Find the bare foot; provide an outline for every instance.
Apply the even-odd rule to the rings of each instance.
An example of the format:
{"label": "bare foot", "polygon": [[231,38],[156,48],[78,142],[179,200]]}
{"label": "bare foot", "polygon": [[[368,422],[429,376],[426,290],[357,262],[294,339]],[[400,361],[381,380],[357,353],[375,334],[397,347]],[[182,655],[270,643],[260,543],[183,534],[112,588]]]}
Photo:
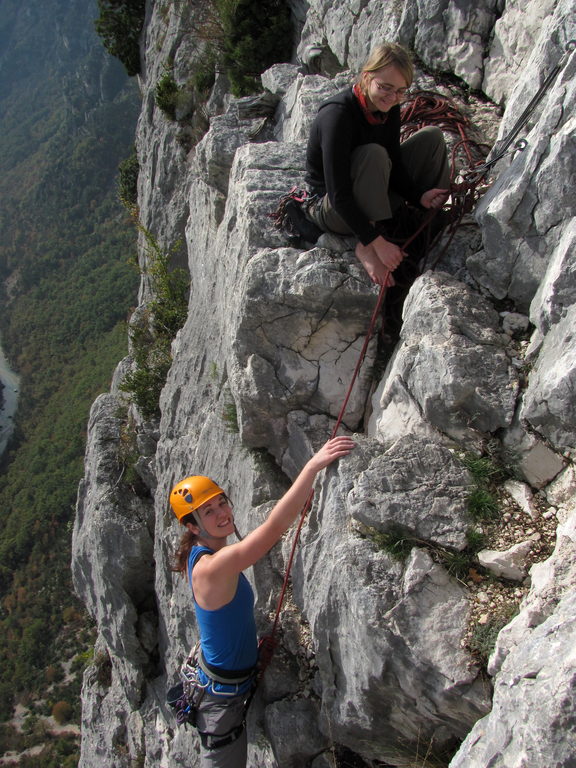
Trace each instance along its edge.
{"label": "bare foot", "polygon": [[369,245],[382,263],[390,272],[397,268],[404,258],[406,254],[399,246],[386,240],[381,236],[379,236],[369,244]]}
{"label": "bare foot", "polygon": [[371,244],[365,247],[362,243],[358,242],[355,249],[355,254],[364,267],[371,280],[378,285],[390,287],[395,284],[393,278],[389,270],[382,263]]}

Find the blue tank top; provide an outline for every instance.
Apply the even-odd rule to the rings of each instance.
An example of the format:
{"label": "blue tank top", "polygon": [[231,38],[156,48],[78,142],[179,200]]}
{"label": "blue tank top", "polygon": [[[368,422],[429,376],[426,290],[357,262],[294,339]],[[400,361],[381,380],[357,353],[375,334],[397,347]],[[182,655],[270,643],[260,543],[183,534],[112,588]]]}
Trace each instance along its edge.
{"label": "blue tank top", "polygon": [[[195,612],[200,633],[200,642],[204,657],[209,664],[227,671],[242,670],[255,666],[258,654],[257,645],[257,634],[254,616],[254,596],[253,591],[246,577],[240,573],[236,593],[229,603],[216,610],[207,610],[198,605],[194,597]],[[194,546],[190,553],[188,563],[188,575],[191,586],[193,568],[204,553],[213,554],[213,550],[203,546]]]}

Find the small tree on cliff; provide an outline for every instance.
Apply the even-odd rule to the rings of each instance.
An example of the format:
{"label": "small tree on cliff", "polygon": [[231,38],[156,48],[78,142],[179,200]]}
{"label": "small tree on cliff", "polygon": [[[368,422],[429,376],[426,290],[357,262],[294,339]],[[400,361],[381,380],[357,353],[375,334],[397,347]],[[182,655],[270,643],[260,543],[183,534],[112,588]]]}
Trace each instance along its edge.
{"label": "small tree on cliff", "polygon": [[282,0],[213,0],[203,7],[203,14],[197,30],[198,37],[209,43],[208,56],[198,65],[198,80],[211,81],[209,69],[213,75],[215,69],[223,69],[230,82],[232,93],[236,96],[244,96],[261,90],[259,75],[275,63],[291,60],[293,33],[289,6]]}
{"label": "small tree on cliff", "polygon": [[145,0],[98,0],[99,16],[95,23],[96,30],[108,52],[119,59],[124,65],[129,76],[133,76],[140,73],[141,69],[139,44],[140,36],[145,16]]}

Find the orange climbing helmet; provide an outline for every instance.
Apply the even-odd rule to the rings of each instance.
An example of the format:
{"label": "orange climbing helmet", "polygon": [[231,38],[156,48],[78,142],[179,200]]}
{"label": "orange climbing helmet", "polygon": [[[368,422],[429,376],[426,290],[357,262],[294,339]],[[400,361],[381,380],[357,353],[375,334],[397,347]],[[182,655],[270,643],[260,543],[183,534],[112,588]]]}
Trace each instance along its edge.
{"label": "orange climbing helmet", "polygon": [[173,511],[180,522],[187,515],[193,512],[206,502],[218,495],[226,493],[209,478],[204,476],[192,476],[186,478],[175,485],[170,494],[170,503]]}

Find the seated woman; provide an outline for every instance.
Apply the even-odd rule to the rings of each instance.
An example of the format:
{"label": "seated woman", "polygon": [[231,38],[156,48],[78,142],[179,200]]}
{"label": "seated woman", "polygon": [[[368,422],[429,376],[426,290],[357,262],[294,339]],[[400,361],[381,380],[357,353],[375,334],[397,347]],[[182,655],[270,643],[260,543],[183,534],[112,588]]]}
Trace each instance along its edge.
{"label": "seated woman", "polygon": [[385,239],[386,225],[404,201],[425,208],[441,208],[448,198],[449,174],[443,132],[435,127],[423,128],[401,145],[400,140],[400,104],[405,98],[413,79],[413,66],[408,52],[398,44],[384,43],[373,51],[364,65],[355,85],[329,99],[321,105],[312,127],[307,150],[307,168],[306,181],[312,194],[321,196],[321,202],[310,207],[306,215],[322,230],[344,235],[355,234],[359,241],[354,251],[374,283],[392,285],[390,273],[398,267],[405,255],[397,245]]}

